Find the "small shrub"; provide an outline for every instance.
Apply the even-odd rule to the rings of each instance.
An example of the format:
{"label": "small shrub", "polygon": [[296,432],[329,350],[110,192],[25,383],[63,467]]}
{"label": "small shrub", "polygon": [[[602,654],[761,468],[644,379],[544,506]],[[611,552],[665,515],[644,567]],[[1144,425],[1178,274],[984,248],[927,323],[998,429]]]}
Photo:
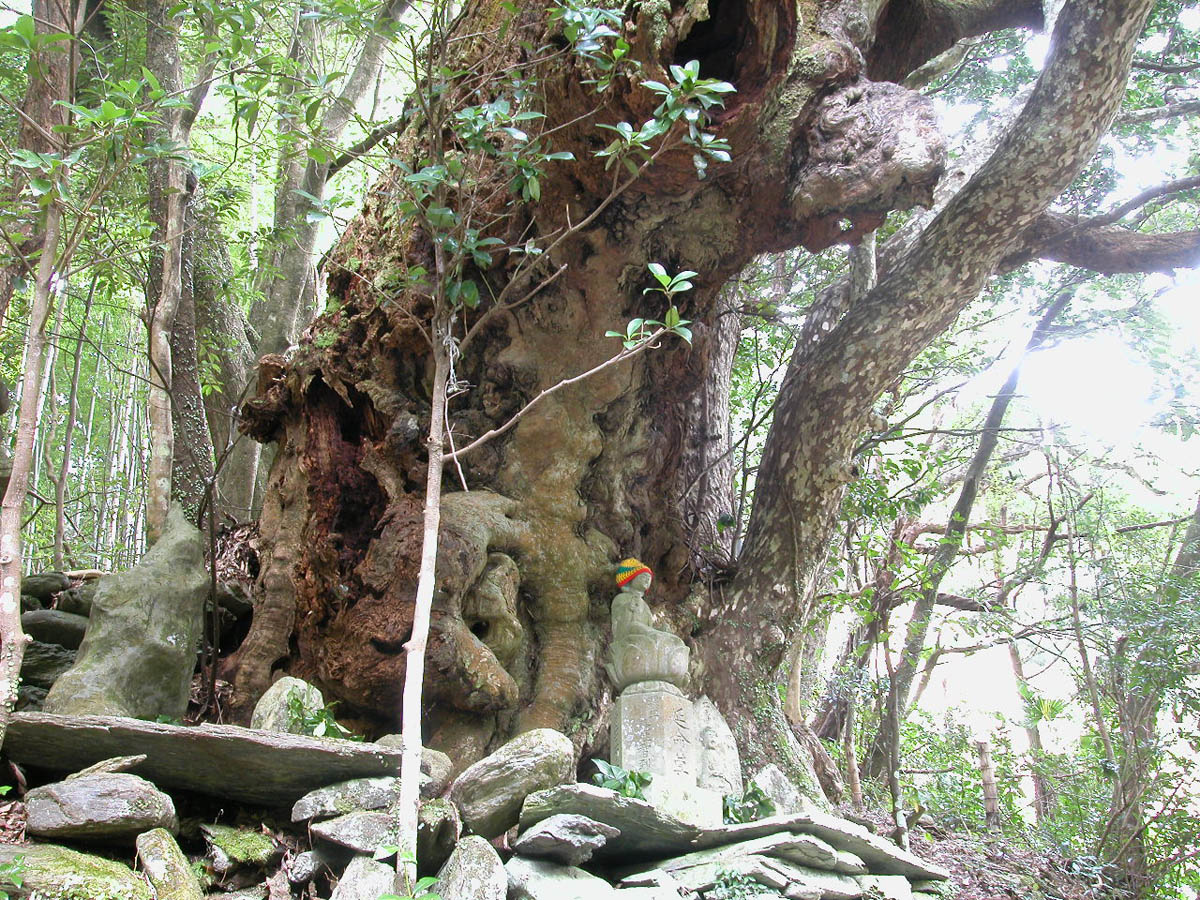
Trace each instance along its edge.
{"label": "small shrub", "polygon": [[299,692],[292,692],[288,698],[288,714],[293,724],[301,729],[301,733],[319,737],[333,737],[362,742],[363,737],[352,732],[342,726],[337,722],[333,712],[336,702],[317,709],[308,708],[305,703],[305,699]]}
{"label": "small shrub", "polygon": [[593,783],[601,787],[611,789],[628,798],[645,800],[643,789],[651,783],[652,777],[649,773],[637,771],[630,771],[611,764],[603,760],[598,759],[593,760],[599,771],[592,777]]}
{"label": "small shrub", "polygon": [[752,782],[745,790],[740,798],[733,795],[725,795],[724,800],[724,810],[723,819],[726,824],[737,824],[755,821],[775,814],[776,810],[774,803],[762,790],[757,784]]}

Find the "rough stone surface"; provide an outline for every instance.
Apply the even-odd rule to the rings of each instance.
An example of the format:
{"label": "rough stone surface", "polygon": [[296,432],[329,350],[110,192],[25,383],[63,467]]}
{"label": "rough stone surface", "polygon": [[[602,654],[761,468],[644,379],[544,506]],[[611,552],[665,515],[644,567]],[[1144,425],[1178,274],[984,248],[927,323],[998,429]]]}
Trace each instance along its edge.
{"label": "rough stone surface", "polygon": [[785,831],[815,835],[846,855],[842,861],[852,865],[856,856],[873,873],[902,875],[915,879],[945,880],[950,874],[941,867],[900,849],[889,841],[852,822],[815,810],[802,813],[775,816],[750,823],[703,830],[696,839],[696,848],[709,848],[765,836]]}
{"label": "rough stone surface", "polygon": [[699,787],[691,775],[673,775],[655,774],[650,784],[643,789],[643,794],[647,801],[661,812],[687,824],[702,828],[717,827],[723,823],[723,795],[715,791]]}
{"label": "rough stone surface", "polygon": [[418,817],[417,851],[418,859],[432,867],[438,867],[448,859],[462,834],[462,820],[457,807],[446,798],[435,798],[421,804]]}
{"label": "rough stone surface", "polygon": [[142,833],[136,839],[137,853],[141,868],[155,890],[156,900],[202,900],[203,891],[194,871],[172,835],[164,829],[159,828]]}
{"label": "rough stone surface", "polygon": [[694,725],[699,746],[700,766],[697,782],[699,786],[726,795],[742,796],[744,789],[739,753],[732,731],[716,706],[707,696],[702,696],[693,703]]}
{"label": "rough stone surface", "polygon": [[422,798],[441,797],[450,785],[453,768],[453,763],[449,756],[431,748],[422,748],[422,755],[421,768],[422,775],[429,777],[427,782],[423,777],[420,789]]}
{"label": "rough stone surface", "polygon": [[508,900],[618,900],[619,896],[614,888],[605,881],[578,868],[566,867],[543,861],[526,859],[516,855],[505,866],[508,885]]}
{"label": "rough stone surface", "polygon": [[[423,776],[419,791],[423,800],[442,796],[450,785],[454,764],[448,755],[429,747],[422,747],[420,770]],[[375,744],[400,751],[404,748],[401,734],[389,734],[379,738]]]}
{"label": "rough stone surface", "polygon": [[0,863],[10,863],[18,856],[23,857],[23,890],[34,896],[59,900],[74,900],[81,897],[90,900],[153,900],[151,891],[145,881],[124,864],[50,844],[38,844],[30,846],[0,844]]}
{"label": "rough stone surface", "polygon": [[680,856],[657,861],[641,871],[656,869],[669,873],[701,865],[729,863],[742,856],[756,855],[775,858],[791,864],[846,874],[863,874],[867,870],[860,860],[856,867],[851,868],[842,855],[826,842],[813,836],[783,831],[744,841],[696,851]]}
{"label": "rough stone surface", "polygon": [[40,609],[23,613],[21,617],[22,629],[34,640],[55,644],[74,650],[80,646],[88,626],[89,618],[60,610]]}
{"label": "rough stone surface", "polygon": [[908,879],[898,875],[865,875],[857,879],[862,892],[870,896],[879,896],[886,900],[914,900],[914,894],[911,884]]}
{"label": "rough stone surface", "polygon": [[23,577],[21,581],[21,593],[33,596],[44,602],[50,601],[56,593],[67,590],[70,586],[70,579],[61,572],[47,572]]}
{"label": "rough stone surface", "polygon": [[294,885],[302,885],[310,882],[321,873],[329,868],[322,854],[314,850],[302,852],[291,858],[287,868],[287,876],[290,883]]}
{"label": "rough stone surface", "polygon": [[394,775],[400,764],[400,751],[358,742],[260,731],[233,726],[202,725],[193,728],[114,717],[74,717],[22,711],[13,715],[3,749],[11,760],[53,770],[69,772],[110,757],[145,753],[148,759],[137,768],[140,774],[165,788],[179,788],[251,804],[287,807],[315,786],[362,777]]}
{"label": "rough stone surface", "polygon": [[313,824],[310,828],[311,833],[325,840],[351,849],[358,853],[373,854],[381,847],[397,844],[396,817],[388,813],[362,811],[351,813],[322,822]]}
{"label": "rough stone surface", "polygon": [[949,872],[936,864],[923,860],[909,852],[902,850],[885,838],[871,833],[861,826],[822,812],[813,810],[804,818],[808,821],[799,822],[796,829],[820,837],[835,847],[849,852],[862,859],[873,873],[904,876],[908,878],[944,880],[949,878]]}
{"label": "rough stone surface", "polygon": [[142,778],[126,773],[99,773],[75,778],[33,789],[26,796],[27,829],[30,834],[46,837],[105,840],[133,839],[141,832],[160,827],[175,833],[178,827],[174,806],[170,797]]}
{"label": "rough stone surface", "polygon": [[54,683],[43,706],[48,712],[77,715],[117,715],[151,719],[160,716],[181,718],[186,711],[203,623],[203,609],[208,587],[202,536],[176,504],[169,514],[166,531],[138,564],[130,571],[104,576],[95,596],[87,630],[74,666]]}
{"label": "rough stone surface", "polygon": [[584,784],[569,784],[532,794],[527,798],[522,809],[520,823],[523,831],[556,814],[574,814],[584,816],[618,829],[620,834],[594,853],[596,860],[618,859],[624,862],[675,856],[693,849],[693,843],[702,831],[663,814],[644,801],[624,797],[612,790]]}
{"label": "rough stone surface", "polygon": [[785,814],[802,812],[811,807],[805,800],[801,793],[776,764],[770,763],[750,779],[774,803],[776,814]]}
{"label": "rough stone surface", "polygon": [[441,897],[459,900],[505,900],[508,886],[506,871],[496,851],[487,840],[478,836],[467,836],[460,841],[447,861],[438,872],[436,890]]}
{"label": "rough stone surface", "polygon": [[561,784],[573,776],[574,748],[567,736],[551,729],[534,729],[518,736],[461,773],[451,786],[450,797],[461,811],[464,825],[475,833],[490,838],[498,836],[517,824],[523,801],[529,794]]}
{"label": "rough stone surface", "polygon": [[386,808],[399,797],[400,781],[394,777],[381,777],[350,780],[314,790],[298,800],[292,809],[291,820],[297,822],[346,814],[351,812]]}
{"label": "rough stone surface", "polygon": [[514,851],[523,856],[548,860],[567,866],[577,866],[589,860],[597,849],[601,848],[610,840],[620,836],[620,830],[583,816],[575,815],[555,815],[541,821],[520,835],[512,845]]}
{"label": "rough stone surface", "polygon": [[22,661],[21,672],[22,683],[47,689],[51,687],[56,679],[71,667],[76,657],[76,652],[60,645],[34,640],[28,644]]}
{"label": "rough stone surface", "polygon": [[379,896],[394,892],[395,870],[390,866],[366,856],[356,856],[345,869],[331,896],[331,900],[378,900]]}
{"label": "rough stone surface", "polygon": [[317,688],[298,678],[284,676],[275,682],[260,698],[253,711],[250,722],[252,728],[270,731],[297,734],[303,733],[303,723],[296,718],[292,711],[293,697],[298,697],[300,705],[305,713],[315,713],[324,708],[324,698]]}
{"label": "rough stone surface", "polygon": [[85,616],[89,616],[94,597],[99,584],[99,579],[89,579],[79,586],[60,593],[56,602],[56,608],[65,612]]}

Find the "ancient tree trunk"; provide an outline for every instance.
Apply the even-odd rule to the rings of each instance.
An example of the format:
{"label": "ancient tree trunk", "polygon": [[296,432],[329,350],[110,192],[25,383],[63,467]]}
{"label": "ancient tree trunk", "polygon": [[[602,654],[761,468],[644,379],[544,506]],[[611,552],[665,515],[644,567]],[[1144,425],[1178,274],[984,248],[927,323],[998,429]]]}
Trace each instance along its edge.
{"label": "ancient tree trunk", "polygon": [[[851,452],[875,397],[972,297],[1011,244],[1087,160],[1121,94],[1130,48],[1150,0],[1073,5],[1065,16],[1042,84],[1014,133],[970,186],[939,216],[915,250],[792,362],[768,444],[744,554],[733,580],[697,578],[696,557],[712,514],[686,487],[712,474],[724,433],[719,423],[696,429],[718,363],[726,366],[732,329],[715,313],[722,284],[757,253],[801,244],[813,250],[874,230],[889,210],[929,200],[945,149],[928,102],[891,82],[969,33],[1041,19],[1037,3],[934,3],[903,13],[877,3],[779,4],[756,0],[726,0],[698,13],[695,4],[631,4],[623,32],[641,72],[596,95],[580,84],[595,73],[585,61],[548,50],[536,66],[523,46],[563,47],[561,31],[538,4],[522,4],[512,16],[498,0],[467,7],[459,24],[462,69],[537,77],[555,150],[571,150],[576,161],[545,166],[538,203],[498,220],[495,237],[550,248],[556,235],[596,213],[590,223],[537,259],[543,288],[500,313],[486,304],[526,271],[516,255],[469,273],[486,300],[465,322],[478,328],[454,364],[456,381],[469,388],[450,403],[449,423],[458,446],[505,421],[539,391],[595,366],[615,351],[601,337],[636,316],[662,317],[646,264],[697,271],[695,290],[676,298],[683,316],[695,322],[693,344],[671,343],[550,397],[499,439],[463,459],[463,473],[447,472],[426,687],[429,742],[465,764],[514,731],[542,725],[568,730],[585,753],[594,745],[608,691],[600,668],[615,561],[634,554],[657,571],[651,598],[692,645],[697,691],[708,690],[734,725],[748,766],[794,749],[774,684],[789,641],[803,623]],[[280,442],[262,531],[267,551],[251,638],[228,667],[244,706],[280,659],[386,729],[393,727],[413,606],[431,395],[426,303],[413,281],[413,267],[432,269],[430,239],[398,213],[402,173],[392,172],[370,192],[363,212],[330,260],[330,293],[339,303],[289,361],[271,360],[245,413],[254,436]],[[593,153],[609,139],[593,123],[644,122],[659,101],[640,81],[670,81],[669,66],[696,59],[702,74],[737,85],[713,125],[732,145],[733,163],[710,165],[706,180],[697,180],[689,151],[664,153],[626,192],[609,199],[612,177]],[[418,120],[392,152],[419,169],[423,139]],[[498,175],[494,197],[505,203],[508,176]]]}

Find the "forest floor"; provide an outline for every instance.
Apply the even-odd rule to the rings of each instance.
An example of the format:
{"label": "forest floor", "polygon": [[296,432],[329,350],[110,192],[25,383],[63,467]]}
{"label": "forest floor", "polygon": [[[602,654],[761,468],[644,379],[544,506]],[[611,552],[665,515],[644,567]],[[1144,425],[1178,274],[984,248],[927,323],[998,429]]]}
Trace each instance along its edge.
{"label": "forest floor", "polygon": [[[1111,895],[1095,871],[1086,870],[1060,854],[1046,852],[1003,834],[959,833],[934,825],[923,827],[918,825],[910,832],[911,851],[924,859],[937,863],[949,871],[954,888],[948,895],[956,900],[1090,900]],[[879,834],[889,834],[892,821],[881,811],[856,811],[847,806],[842,813],[852,813],[855,820],[868,819]]]}

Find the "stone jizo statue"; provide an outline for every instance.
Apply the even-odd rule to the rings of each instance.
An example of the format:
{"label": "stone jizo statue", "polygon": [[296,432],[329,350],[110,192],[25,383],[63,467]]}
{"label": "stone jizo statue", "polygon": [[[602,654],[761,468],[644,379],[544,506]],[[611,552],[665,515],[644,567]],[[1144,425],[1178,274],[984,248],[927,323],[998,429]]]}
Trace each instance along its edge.
{"label": "stone jizo statue", "polygon": [[614,599],[611,608],[612,641],[611,662],[606,668],[618,692],[633,684],[650,681],[666,682],[680,689],[686,689],[688,681],[689,648],[678,636],[655,627],[654,614],[643,597],[653,581],[653,572],[640,561],[631,558],[623,561],[618,568],[616,581],[620,591]]}

